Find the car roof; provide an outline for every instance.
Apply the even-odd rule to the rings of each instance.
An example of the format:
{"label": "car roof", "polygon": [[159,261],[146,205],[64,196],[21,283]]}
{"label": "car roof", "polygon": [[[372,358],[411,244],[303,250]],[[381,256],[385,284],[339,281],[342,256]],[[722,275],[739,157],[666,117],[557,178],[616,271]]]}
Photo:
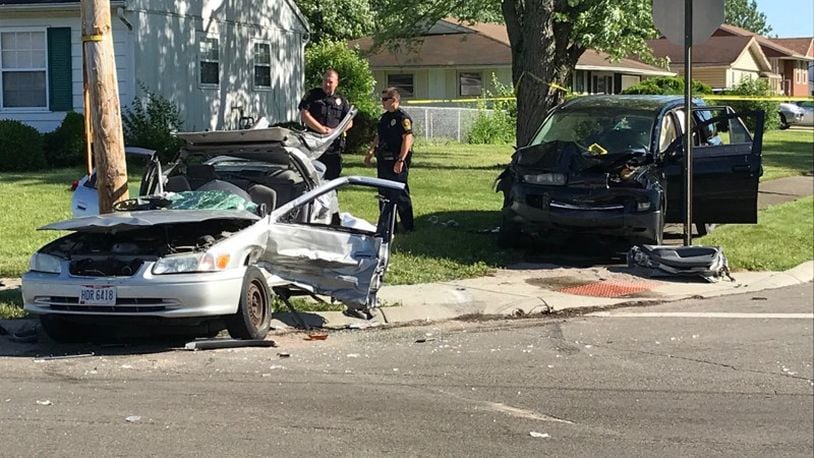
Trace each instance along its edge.
{"label": "car roof", "polygon": [[[632,111],[649,111],[656,113],[669,108],[684,105],[684,97],[676,95],[589,95],[575,98],[561,105],[561,108],[593,110],[591,109],[604,109],[613,108],[628,109]],[[704,105],[703,101],[697,98],[693,100],[695,105]]]}

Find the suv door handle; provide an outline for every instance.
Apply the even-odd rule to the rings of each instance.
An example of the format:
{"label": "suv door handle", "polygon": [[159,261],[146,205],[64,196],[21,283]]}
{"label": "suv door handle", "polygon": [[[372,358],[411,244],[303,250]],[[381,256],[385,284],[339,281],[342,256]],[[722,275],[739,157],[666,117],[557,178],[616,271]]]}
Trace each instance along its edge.
{"label": "suv door handle", "polygon": [[749,165],[737,165],[732,167],[732,171],[735,172],[747,172],[751,169]]}

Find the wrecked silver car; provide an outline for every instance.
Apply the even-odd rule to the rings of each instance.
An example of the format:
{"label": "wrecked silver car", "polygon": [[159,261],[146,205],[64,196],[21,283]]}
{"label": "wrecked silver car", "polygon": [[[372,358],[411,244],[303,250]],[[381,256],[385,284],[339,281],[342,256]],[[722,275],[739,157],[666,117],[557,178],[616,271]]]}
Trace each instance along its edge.
{"label": "wrecked silver car", "polygon": [[210,334],[225,327],[234,338],[263,338],[269,329],[272,296],[278,288],[328,296],[344,303],[349,309],[366,311],[377,306],[376,295],[388,265],[396,203],[383,200],[380,219],[376,225],[340,212],[336,191],[349,185],[369,188],[372,200],[379,190],[403,190],[403,184],[369,177],[343,177],[323,184],[319,164],[314,160],[334,138],[274,127],[256,130],[178,134],[187,144],[166,168],[154,159],[143,178],[141,196],[118,203],[112,214],[88,216],[50,224],[40,229],[72,232],[38,249],[21,281],[25,311],[39,316],[45,332],[58,341],[82,340],[99,324],[155,323],[205,326]]}

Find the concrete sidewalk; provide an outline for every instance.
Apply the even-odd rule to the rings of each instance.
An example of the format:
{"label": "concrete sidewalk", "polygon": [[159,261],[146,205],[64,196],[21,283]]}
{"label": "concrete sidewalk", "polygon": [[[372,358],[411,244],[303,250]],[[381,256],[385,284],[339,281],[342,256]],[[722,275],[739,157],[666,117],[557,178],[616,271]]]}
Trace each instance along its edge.
{"label": "concrete sidewalk", "polygon": [[[447,320],[467,316],[525,316],[570,310],[605,308],[624,304],[669,302],[692,298],[709,298],[725,295],[755,292],[814,281],[814,261],[809,261],[785,272],[738,272],[733,274],[734,280],[708,283],[699,278],[667,279],[646,278],[634,274],[625,266],[582,268],[568,268],[551,265],[518,265],[510,269],[502,269],[487,277],[428,284],[388,286],[382,288],[378,296],[385,306],[370,322],[347,317],[340,312],[302,312],[303,317],[310,326],[337,329]],[[278,313],[272,325],[277,329],[284,329],[296,322],[289,313]]]}

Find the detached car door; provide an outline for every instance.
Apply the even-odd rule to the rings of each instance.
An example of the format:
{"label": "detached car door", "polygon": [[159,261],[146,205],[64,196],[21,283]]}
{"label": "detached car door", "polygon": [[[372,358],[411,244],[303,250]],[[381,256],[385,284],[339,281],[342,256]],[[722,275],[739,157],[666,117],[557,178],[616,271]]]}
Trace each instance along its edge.
{"label": "detached car door", "polygon": [[[744,123],[741,115],[728,107],[695,107],[693,113],[693,223],[757,223],[757,203],[759,178],[762,173],[761,156],[764,115],[762,111],[745,113],[753,123],[755,135],[751,134]],[[675,223],[683,222],[684,192],[682,173],[683,150],[671,156],[665,171],[667,180],[667,222]],[[680,110],[670,114],[677,117],[683,131],[683,114]]]}
{"label": "detached car door", "polygon": [[[275,210],[269,216],[269,232],[266,250],[261,258],[268,270],[282,279],[319,294],[330,296],[352,307],[376,307],[376,294],[389,262],[390,247],[395,219],[395,195],[404,191],[404,184],[387,180],[365,177],[342,177],[319,187]],[[313,223],[314,219],[309,215],[331,207],[329,201],[336,190],[349,185],[363,186],[371,191],[371,199],[379,191],[382,208],[377,226],[358,219],[349,223],[343,220],[342,225]]]}

